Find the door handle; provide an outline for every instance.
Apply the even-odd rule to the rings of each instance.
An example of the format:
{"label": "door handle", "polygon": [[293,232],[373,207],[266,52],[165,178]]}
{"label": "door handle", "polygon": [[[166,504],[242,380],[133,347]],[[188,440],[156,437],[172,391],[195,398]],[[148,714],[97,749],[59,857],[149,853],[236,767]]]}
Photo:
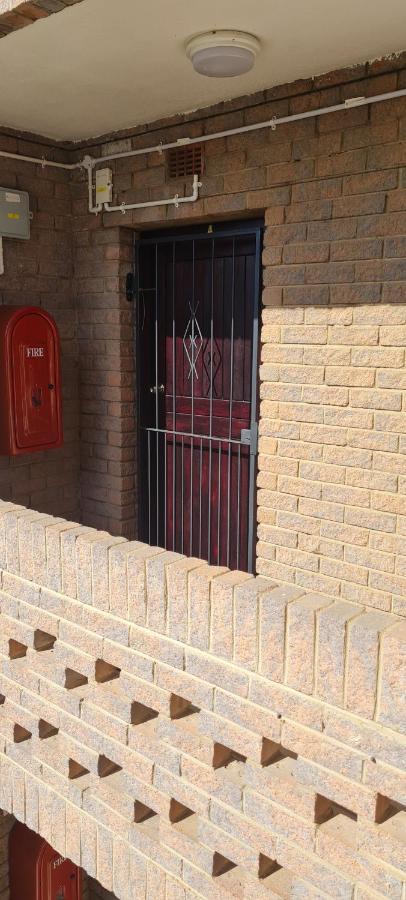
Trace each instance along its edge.
{"label": "door handle", "polygon": [[36,408],[41,406],[42,404],[42,389],[39,387],[34,387],[32,391],[31,401],[33,406]]}
{"label": "door handle", "polygon": [[165,388],[164,384],[160,384],[162,385],[155,385],[150,387],[150,393],[152,394],[156,394],[158,393],[163,394],[165,390]]}

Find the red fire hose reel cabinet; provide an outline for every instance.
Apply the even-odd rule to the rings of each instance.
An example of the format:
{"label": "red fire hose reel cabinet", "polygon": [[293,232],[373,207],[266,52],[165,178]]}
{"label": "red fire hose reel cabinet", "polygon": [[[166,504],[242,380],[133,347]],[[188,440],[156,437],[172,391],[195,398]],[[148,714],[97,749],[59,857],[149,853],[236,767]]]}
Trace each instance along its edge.
{"label": "red fire hose reel cabinet", "polygon": [[37,834],[18,821],[10,832],[9,846],[10,900],[81,900],[82,894],[82,872],[75,864],[61,856]]}
{"label": "red fire hose reel cabinet", "polygon": [[60,362],[60,343],[56,325],[52,317],[41,308],[0,306],[0,454],[16,455],[59,447],[63,444],[61,399]]}

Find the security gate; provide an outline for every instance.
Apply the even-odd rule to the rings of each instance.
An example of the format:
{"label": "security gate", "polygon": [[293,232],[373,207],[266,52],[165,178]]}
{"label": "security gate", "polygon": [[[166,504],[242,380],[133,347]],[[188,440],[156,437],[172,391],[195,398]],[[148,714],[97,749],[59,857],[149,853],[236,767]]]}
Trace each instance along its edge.
{"label": "security gate", "polygon": [[149,543],[207,560],[211,563],[252,571],[255,517],[255,491],[257,440],[258,301],[259,295],[261,232],[260,225],[241,226],[142,238],[137,244],[138,302],[138,350],[140,453],[140,536]]}

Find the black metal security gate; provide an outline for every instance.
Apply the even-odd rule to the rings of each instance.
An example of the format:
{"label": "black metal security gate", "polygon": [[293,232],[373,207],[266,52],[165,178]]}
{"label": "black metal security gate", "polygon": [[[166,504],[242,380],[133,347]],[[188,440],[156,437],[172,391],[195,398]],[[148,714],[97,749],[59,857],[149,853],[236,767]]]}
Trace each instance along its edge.
{"label": "black metal security gate", "polygon": [[152,543],[218,564],[253,571],[257,426],[258,305],[260,281],[261,226],[247,223],[236,227],[220,226],[192,233],[182,232],[143,237],[137,244],[138,301],[138,354],[140,451],[140,537]]}

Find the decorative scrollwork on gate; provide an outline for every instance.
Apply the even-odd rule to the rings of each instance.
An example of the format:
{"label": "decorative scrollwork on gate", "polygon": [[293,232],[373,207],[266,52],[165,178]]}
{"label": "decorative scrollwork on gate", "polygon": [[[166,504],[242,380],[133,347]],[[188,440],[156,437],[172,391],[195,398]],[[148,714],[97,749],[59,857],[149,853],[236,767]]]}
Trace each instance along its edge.
{"label": "decorative scrollwork on gate", "polygon": [[192,376],[198,380],[197,362],[201,352],[203,344],[203,338],[197,315],[197,311],[199,304],[198,302],[194,308],[189,301],[190,315],[184,334],[183,341],[184,350],[189,364],[189,371],[187,377],[189,381]]}
{"label": "decorative scrollwork on gate", "polygon": [[207,389],[204,391],[206,396],[218,397],[218,393],[216,389],[216,378],[221,367],[222,359],[219,347],[215,338],[207,340],[203,355],[203,364],[204,370],[207,380]]}

